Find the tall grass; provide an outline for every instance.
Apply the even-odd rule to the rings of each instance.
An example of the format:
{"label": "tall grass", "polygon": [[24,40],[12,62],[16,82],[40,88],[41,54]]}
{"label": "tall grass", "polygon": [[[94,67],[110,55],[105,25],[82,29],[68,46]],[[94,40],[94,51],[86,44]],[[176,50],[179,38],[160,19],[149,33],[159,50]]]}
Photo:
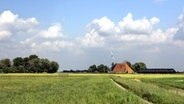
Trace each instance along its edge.
{"label": "tall grass", "polygon": [[60,75],[61,76],[55,75],[48,75],[48,77],[45,73],[42,77],[42,75],[35,76],[37,75],[35,74],[30,76],[28,75],[9,75],[5,75],[0,77],[0,104],[124,104],[141,104],[145,103],[143,102],[137,97],[131,93],[129,92],[124,91],[120,89],[116,86],[114,84],[107,76],[90,76]]}
{"label": "tall grass", "polygon": [[165,79],[161,78],[157,78],[159,79],[140,79],[143,81],[149,83],[153,83],[159,86],[167,88],[172,87],[182,89],[184,90],[184,78],[163,78]]}
{"label": "tall grass", "polygon": [[181,96],[177,94],[173,93],[167,91],[166,89],[151,85],[152,84],[149,84],[142,82],[135,81],[127,78],[117,77],[112,77],[113,79],[114,80],[121,85],[126,88],[130,91],[134,92],[134,93],[143,98],[151,102],[159,104],[184,104],[184,101],[183,96]]}

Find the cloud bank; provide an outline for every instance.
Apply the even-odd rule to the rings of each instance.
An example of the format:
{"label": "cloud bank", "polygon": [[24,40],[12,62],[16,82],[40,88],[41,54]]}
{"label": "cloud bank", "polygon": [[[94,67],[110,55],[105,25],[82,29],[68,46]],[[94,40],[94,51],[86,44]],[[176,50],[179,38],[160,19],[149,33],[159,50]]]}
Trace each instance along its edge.
{"label": "cloud bank", "polygon": [[58,23],[52,23],[49,27],[45,28],[41,28],[39,21],[34,17],[28,18],[22,18],[17,14],[10,12],[12,11],[7,10],[0,14],[0,58],[9,57],[22,56],[33,53],[38,54],[44,57],[49,57],[60,62],[63,69],[73,69],[77,68],[79,69],[86,68],[91,64],[99,64],[101,63],[106,64],[110,64],[112,61],[110,57],[110,51],[116,53],[116,62],[127,60],[134,62],[139,61],[145,61],[149,66],[174,67],[180,66],[183,64],[174,62],[172,60],[168,61],[168,57],[169,59],[176,55],[175,60],[183,60],[179,57],[184,55],[182,52],[178,52],[184,50],[184,15],[182,14],[179,16],[176,25],[164,30],[160,28],[154,28],[161,20],[157,17],[153,16],[152,18],[148,18],[144,17],[139,19],[134,19],[133,14],[129,13],[118,22],[116,23],[111,20],[105,16],[104,17],[92,20],[86,27],[87,32],[79,37],[72,38],[63,32],[62,24]]}

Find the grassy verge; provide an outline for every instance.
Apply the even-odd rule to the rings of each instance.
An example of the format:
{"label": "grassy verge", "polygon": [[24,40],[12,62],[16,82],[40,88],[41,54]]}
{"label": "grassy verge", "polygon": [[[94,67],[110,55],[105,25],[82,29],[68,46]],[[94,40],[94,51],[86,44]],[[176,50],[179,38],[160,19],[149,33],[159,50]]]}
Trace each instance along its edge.
{"label": "grassy verge", "polygon": [[114,80],[121,85],[126,88],[130,91],[134,92],[136,94],[144,99],[145,99],[151,102],[159,104],[184,104],[184,102],[183,97],[178,95],[174,93],[168,92],[166,89],[155,86],[153,86],[150,84],[149,84],[142,82],[135,81],[127,78],[117,77],[112,77],[113,79]]}
{"label": "grassy verge", "polygon": [[113,82],[106,76],[98,76],[100,75],[95,76],[63,75],[53,75],[39,74],[37,77],[36,74],[30,76],[27,74],[25,75],[1,75],[0,80],[0,104],[124,104],[122,103],[131,104],[141,104],[145,103],[143,102],[138,98],[136,96],[129,92],[123,91],[113,84]]}
{"label": "grassy verge", "polygon": [[153,83],[161,87],[168,88],[172,87],[177,88],[184,90],[184,78],[165,78],[163,79],[159,78],[157,79],[140,79],[143,81],[147,83]]}

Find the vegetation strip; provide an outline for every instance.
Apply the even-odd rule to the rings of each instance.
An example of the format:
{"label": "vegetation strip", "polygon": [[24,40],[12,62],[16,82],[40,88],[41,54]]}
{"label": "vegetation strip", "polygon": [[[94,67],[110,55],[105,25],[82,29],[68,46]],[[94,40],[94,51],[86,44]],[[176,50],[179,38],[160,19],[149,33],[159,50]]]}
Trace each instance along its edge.
{"label": "vegetation strip", "polygon": [[112,79],[111,80],[112,82],[121,89],[125,91],[127,91],[127,89],[126,89],[118,83]]}
{"label": "vegetation strip", "polygon": [[[152,80],[146,79],[141,80],[137,79],[140,81],[144,81],[143,82],[151,85],[157,87],[165,88],[166,89],[170,92],[172,92],[181,96],[184,96],[184,90],[180,88],[183,86],[181,85],[179,89],[176,85],[173,84],[173,86],[167,84],[163,84],[166,82],[157,82],[155,81],[159,79],[150,79]],[[164,79],[160,79],[158,80],[162,80]],[[172,83],[171,81],[170,84]],[[184,83],[180,83],[183,84],[184,84]]]}
{"label": "vegetation strip", "polygon": [[[151,82],[145,82],[145,83],[147,83],[153,86],[155,86],[155,87],[162,87],[162,88],[165,88],[168,89],[168,91],[180,95],[180,96],[184,96],[184,90],[178,88],[176,88],[172,86],[169,86],[169,85],[168,86],[163,84],[163,85],[159,85],[155,83],[151,83]],[[138,82],[142,82],[141,80],[136,78],[135,79],[131,79]],[[163,86],[166,86],[166,87]],[[168,87],[170,87],[168,88]],[[144,82],[143,82],[144,83]]]}
{"label": "vegetation strip", "polygon": [[[125,91],[129,91],[125,88],[119,83],[112,79],[110,80],[113,81],[114,84],[121,89]],[[153,103],[146,100],[136,95],[138,97],[144,102],[148,104],[153,104]]]}
{"label": "vegetation strip", "polygon": [[146,83],[134,81],[134,80],[127,78],[119,77],[114,77],[116,76],[112,77],[114,81],[115,81],[121,85],[125,88],[128,89],[128,90],[133,92],[144,99],[148,100],[149,102],[163,104],[184,104],[183,96],[181,96],[177,94],[170,92],[169,93],[167,89],[166,89],[154,86],[151,85]]}
{"label": "vegetation strip", "polygon": [[168,87],[173,88],[171,87],[180,89],[184,90],[184,83],[183,79],[184,81],[184,76],[180,78],[175,77],[177,78],[166,78],[162,79],[164,78],[152,79],[147,80],[149,79],[140,79],[144,82],[149,83],[153,83],[158,85],[162,87],[168,88],[170,88]]}

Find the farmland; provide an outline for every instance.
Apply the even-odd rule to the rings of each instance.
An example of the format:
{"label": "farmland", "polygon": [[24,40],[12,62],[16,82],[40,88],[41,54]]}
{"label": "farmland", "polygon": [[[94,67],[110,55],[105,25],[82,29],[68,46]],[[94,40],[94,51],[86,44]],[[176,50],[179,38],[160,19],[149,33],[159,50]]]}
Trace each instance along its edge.
{"label": "farmland", "polygon": [[[184,104],[184,93],[183,88],[184,84],[183,79],[184,81],[184,75],[179,75],[175,74],[171,75],[167,74],[168,75],[142,75],[134,74],[130,75],[126,74],[0,74],[0,104],[60,104],[120,104],[124,103],[129,104],[138,104],[151,103],[168,104],[166,103],[175,104]],[[115,84],[116,82],[120,87]],[[125,89],[121,89],[121,87]]]}

